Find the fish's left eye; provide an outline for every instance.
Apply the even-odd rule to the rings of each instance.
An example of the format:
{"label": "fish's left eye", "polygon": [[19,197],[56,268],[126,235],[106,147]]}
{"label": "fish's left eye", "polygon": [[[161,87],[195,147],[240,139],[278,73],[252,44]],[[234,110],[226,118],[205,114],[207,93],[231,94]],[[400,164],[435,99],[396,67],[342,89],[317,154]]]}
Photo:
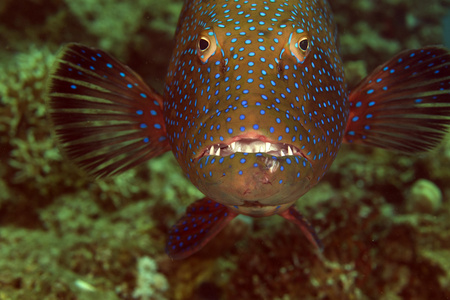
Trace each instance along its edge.
{"label": "fish's left eye", "polygon": [[302,34],[295,34],[291,37],[291,41],[289,47],[292,55],[296,57],[298,62],[299,63],[303,63],[306,58],[310,52],[311,50],[311,44],[309,40],[309,37],[304,33],[300,33]]}
{"label": "fish's left eye", "polygon": [[217,46],[215,40],[214,33],[211,31],[204,31],[199,37],[197,43],[197,54],[200,60],[204,63],[206,63],[209,58],[215,53]]}

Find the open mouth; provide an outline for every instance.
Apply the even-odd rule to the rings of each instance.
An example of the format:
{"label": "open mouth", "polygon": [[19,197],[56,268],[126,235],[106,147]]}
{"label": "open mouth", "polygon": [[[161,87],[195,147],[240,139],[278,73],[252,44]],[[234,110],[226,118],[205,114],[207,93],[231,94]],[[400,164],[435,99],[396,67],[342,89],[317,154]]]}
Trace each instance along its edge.
{"label": "open mouth", "polygon": [[301,151],[295,146],[283,143],[275,143],[265,142],[258,139],[253,139],[245,138],[229,143],[231,144],[225,144],[221,143],[212,145],[206,148],[201,154],[198,158],[209,155],[222,156],[228,156],[234,153],[240,152],[243,153],[266,153],[275,156],[279,157],[295,155],[302,155]]}

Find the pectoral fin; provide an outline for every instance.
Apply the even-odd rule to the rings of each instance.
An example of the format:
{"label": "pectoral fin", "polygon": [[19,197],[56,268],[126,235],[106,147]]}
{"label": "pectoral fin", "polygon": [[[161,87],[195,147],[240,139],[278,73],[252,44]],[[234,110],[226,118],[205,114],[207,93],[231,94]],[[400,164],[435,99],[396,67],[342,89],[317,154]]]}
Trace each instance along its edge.
{"label": "pectoral fin", "polygon": [[421,49],[404,51],[378,68],[357,86],[350,94],[350,114],[344,138],[345,142],[356,143],[409,153],[424,151],[432,148],[438,144],[445,134],[450,123],[450,54],[447,49],[438,47],[428,47]]}
{"label": "pectoral fin", "polygon": [[129,68],[103,51],[78,44],[71,43],[64,46],[57,58],[48,81],[47,93],[49,116],[54,125],[57,136],[66,155],[77,165],[95,177],[101,177],[122,172],[151,158],[170,150],[166,134],[165,125],[163,117],[161,96],[147,86],[139,76]]}

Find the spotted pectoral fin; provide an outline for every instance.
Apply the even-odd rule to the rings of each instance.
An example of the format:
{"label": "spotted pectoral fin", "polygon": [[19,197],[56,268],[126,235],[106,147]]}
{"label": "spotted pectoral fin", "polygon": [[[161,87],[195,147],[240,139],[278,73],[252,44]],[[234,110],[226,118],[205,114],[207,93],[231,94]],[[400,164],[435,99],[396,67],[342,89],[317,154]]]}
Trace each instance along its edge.
{"label": "spotted pectoral fin", "polygon": [[350,94],[350,115],[345,134],[344,141],[351,143],[357,143],[410,153],[428,150],[439,143],[445,133],[450,120],[450,55],[448,50],[438,47],[427,47],[423,49],[404,51],[378,68],[355,88]]}
{"label": "spotted pectoral fin", "polygon": [[140,77],[129,68],[103,51],[72,43],[65,45],[59,54],[48,81],[47,94],[49,116],[53,123],[57,136],[66,155],[79,166],[95,177],[101,177],[122,172],[170,149],[167,139],[162,110],[162,98],[144,83]]}
{"label": "spotted pectoral fin", "polygon": [[290,222],[296,225],[303,233],[306,237],[318,250],[323,251],[323,245],[312,226],[298,211],[293,205],[288,209],[279,214],[281,216]]}
{"label": "spotted pectoral fin", "polygon": [[188,207],[185,214],[172,228],[169,233],[169,237],[166,248],[167,254],[173,259],[183,259],[193,254],[201,249],[227,225],[237,214],[229,209],[225,206],[214,201],[208,198],[204,198],[195,202]]}

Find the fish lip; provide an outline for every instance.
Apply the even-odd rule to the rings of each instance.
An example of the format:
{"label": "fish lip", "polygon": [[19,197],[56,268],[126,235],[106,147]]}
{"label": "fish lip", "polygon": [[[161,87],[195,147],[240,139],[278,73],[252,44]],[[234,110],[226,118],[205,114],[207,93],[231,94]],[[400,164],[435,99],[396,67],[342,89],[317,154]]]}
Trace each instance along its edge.
{"label": "fish lip", "polygon": [[276,142],[261,134],[249,133],[236,136],[225,142],[213,144],[206,147],[194,158],[195,162],[199,160],[203,157],[211,155],[212,156],[224,157],[229,156],[235,153],[258,153],[267,154],[278,157],[300,156],[308,160],[308,158],[299,148],[291,144]]}

